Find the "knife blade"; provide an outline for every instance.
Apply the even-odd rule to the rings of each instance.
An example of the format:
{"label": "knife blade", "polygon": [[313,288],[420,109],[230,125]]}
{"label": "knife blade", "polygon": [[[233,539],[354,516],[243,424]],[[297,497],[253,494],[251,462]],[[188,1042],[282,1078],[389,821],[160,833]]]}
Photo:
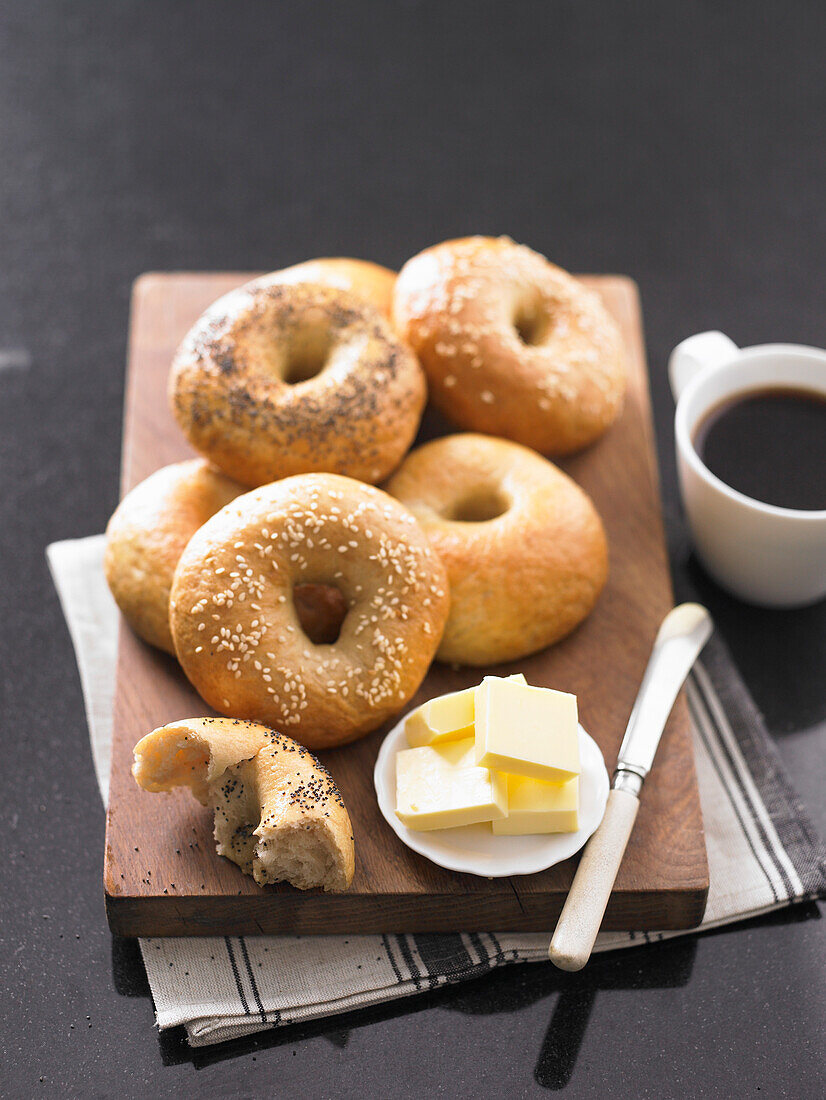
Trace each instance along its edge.
{"label": "knife blade", "polygon": [[643,782],[651,769],[664,727],[682,684],[714,628],[707,609],[698,604],[687,603],[674,608],[664,619],[659,629],[621,745],[603,820],[587,844],[549,946],[549,959],[562,970],[580,970],[588,961],[636,818]]}

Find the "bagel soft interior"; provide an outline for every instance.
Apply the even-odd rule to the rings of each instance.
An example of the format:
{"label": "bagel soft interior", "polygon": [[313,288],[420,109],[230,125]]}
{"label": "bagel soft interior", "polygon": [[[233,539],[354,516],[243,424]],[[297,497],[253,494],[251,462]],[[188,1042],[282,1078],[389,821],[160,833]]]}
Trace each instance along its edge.
{"label": "bagel soft interior", "polygon": [[300,889],[347,890],[354,874],[354,845],[351,821],[339,791],[329,772],[308,750],[294,740],[259,724],[224,718],[190,718],[160,728],[145,736],[135,747],[133,774],[139,786],[153,793],[188,785],[196,799],[214,810],[214,833],[217,853],[233,861],[261,886],[285,880]]}

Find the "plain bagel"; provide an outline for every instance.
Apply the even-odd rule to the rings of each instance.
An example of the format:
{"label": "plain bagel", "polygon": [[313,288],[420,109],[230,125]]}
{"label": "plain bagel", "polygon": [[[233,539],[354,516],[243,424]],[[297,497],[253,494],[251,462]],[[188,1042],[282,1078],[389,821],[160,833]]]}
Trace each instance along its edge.
{"label": "plain bagel", "polygon": [[104,572],[111,591],[122,613],[134,631],[148,643],[175,654],[169,626],[169,597],[175,567],[186,544],[200,525],[245,490],[202,459],[193,459],[163,467],[135,487],[124,497],[107,525]]}
{"label": "plain bagel", "polygon": [[173,412],[191,444],[233,478],[250,487],[300,473],[330,471],[372,483],[381,481],[397,466],[416,434],[426,398],[426,380],[415,356],[395,335],[389,322],[373,307],[351,293],[313,283],[284,284],[262,278],[229,293],[213,305],[190,330],[174,358],[170,378],[170,398]]}
{"label": "plain bagel", "polygon": [[373,306],[387,318],[391,319],[393,294],[397,272],[369,261],[340,257],[309,260],[272,273],[261,280],[268,285],[279,283],[313,283],[350,292]]}
{"label": "plain bagel", "polygon": [[447,569],[451,594],[450,613],[437,657],[446,662],[477,666],[517,660],[550,645],[572,631],[591,611],[607,577],[607,546],[602,523],[589,497],[566,475],[540,455],[514,443],[471,433],[438,438],[412,452],[386,486],[416,517]]}
{"label": "plain bagel", "polygon": [[[247,493],[216,514],[192,537],[176,569],[170,605],[170,620],[178,659],[191,682],[208,704],[220,712],[288,730],[309,748],[323,748],[353,740],[372,730],[403,707],[418,688],[439,645],[449,605],[446,571],[410,512],[380,489],[332,474],[308,474],[289,478]],[[326,585],[339,590],[348,608],[336,642],[315,645],[304,631],[292,596],[296,584]]]}
{"label": "plain bagel", "polygon": [[397,330],[415,351],[427,373],[431,401],[459,427],[515,440],[545,454],[566,454],[593,442],[613,421],[620,411],[625,388],[624,354],[619,330],[596,295],[537,253],[506,238],[474,237],[442,242],[406,262],[397,279],[394,298],[394,317]]}

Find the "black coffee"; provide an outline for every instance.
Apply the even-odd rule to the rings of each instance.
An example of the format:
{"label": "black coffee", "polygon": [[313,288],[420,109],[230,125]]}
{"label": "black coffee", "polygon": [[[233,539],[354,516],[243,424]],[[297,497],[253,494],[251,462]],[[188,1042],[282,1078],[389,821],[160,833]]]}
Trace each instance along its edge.
{"label": "black coffee", "polygon": [[758,501],[790,509],[807,510],[826,510],[826,396],[809,390],[775,387],[738,394],[711,409],[700,422],[694,433],[694,447],[707,468],[728,486]]}

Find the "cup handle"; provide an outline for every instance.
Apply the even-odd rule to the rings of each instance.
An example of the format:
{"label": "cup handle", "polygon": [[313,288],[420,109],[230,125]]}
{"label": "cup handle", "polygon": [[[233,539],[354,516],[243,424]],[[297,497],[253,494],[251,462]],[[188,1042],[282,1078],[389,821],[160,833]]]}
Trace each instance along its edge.
{"label": "cup handle", "polygon": [[718,366],[734,358],[739,350],[736,344],[720,331],[709,331],[689,337],[676,346],[670,356],[668,366],[669,380],[674,400],[677,401],[686,385],[693,377],[709,368]]}

